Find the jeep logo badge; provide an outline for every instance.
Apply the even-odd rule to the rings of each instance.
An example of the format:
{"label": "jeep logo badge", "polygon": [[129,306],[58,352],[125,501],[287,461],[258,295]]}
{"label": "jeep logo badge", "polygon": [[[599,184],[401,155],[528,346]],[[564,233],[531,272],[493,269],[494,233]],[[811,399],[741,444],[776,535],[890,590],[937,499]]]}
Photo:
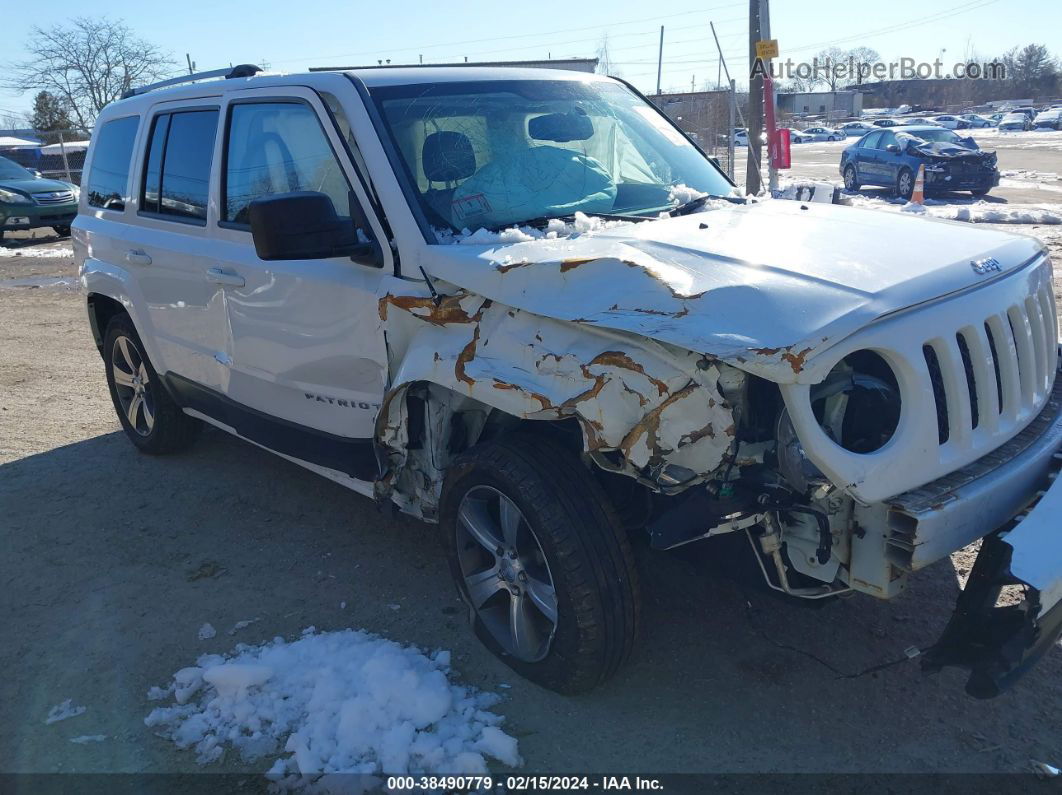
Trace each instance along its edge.
{"label": "jeep logo badge", "polygon": [[969,262],[974,272],[979,275],[984,275],[993,271],[998,272],[1002,270],[1001,264],[994,258],[991,257]]}

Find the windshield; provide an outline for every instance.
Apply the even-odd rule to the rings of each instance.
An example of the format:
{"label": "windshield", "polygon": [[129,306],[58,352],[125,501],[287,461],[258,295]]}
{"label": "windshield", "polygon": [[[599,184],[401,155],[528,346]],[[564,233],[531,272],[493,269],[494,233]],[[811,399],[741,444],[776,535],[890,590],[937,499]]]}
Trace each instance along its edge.
{"label": "windshield", "polygon": [[726,177],[659,112],[620,84],[596,80],[500,80],[379,87],[371,91],[419,204],[432,225],[443,230],[490,229],[569,216],[577,212],[621,216],[654,215],[700,193],[725,196],[733,189]]}
{"label": "windshield", "polygon": [[10,159],[0,156],[0,179],[11,179],[26,180],[35,178],[33,174]]}
{"label": "windshield", "polygon": [[924,141],[931,142],[959,143],[962,139],[956,134],[949,130],[941,128],[932,130],[918,130],[909,132],[910,135]]}

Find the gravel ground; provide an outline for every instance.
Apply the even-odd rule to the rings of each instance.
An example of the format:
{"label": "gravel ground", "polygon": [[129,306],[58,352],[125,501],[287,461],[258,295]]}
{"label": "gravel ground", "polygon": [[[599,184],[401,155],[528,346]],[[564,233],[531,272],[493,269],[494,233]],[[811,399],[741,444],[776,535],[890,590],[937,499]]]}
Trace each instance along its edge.
{"label": "gravel ground", "polygon": [[[153,458],[138,454],[119,431],[84,314],[83,298],[69,287],[9,287],[12,279],[74,276],[70,258],[0,256],[0,549],[4,641],[0,646],[0,772],[109,771],[169,772],[198,770],[192,754],[178,751],[145,727],[146,691],[201,654],[297,633],[305,627],[366,629],[403,642],[451,649],[463,681],[506,694],[507,730],[519,737],[527,770],[538,772],[1009,772],[1029,770],[1029,760],[1062,761],[1062,653],[1056,648],[1013,691],[987,703],[966,698],[958,672],[926,677],[909,661],[877,673],[840,679],[934,641],[945,623],[972,558],[966,550],[924,572],[891,604],[856,595],[815,609],[777,599],[740,576],[723,538],[680,555],[638,550],[646,597],[643,638],[630,664],[609,685],[580,698],[562,698],[520,680],[479,646],[468,630],[432,527],[378,510],[372,502],[241,441],[208,429],[195,449],[175,457]],[[43,723],[50,708],[67,699],[88,708],[83,715],[52,725]],[[69,242],[20,236],[5,245],[41,252],[66,247]],[[1044,237],[1062,262],[1062,229],[1025,230]],[[196,631],[206,621],[218,628],[217,637],[200,642]],[[211,769],[236,771],[248,767],[231,757]],[[71,737],[104,734],[102,743],[72,744]],[[229,635],[229,628],[249,618],[259,620]]]}

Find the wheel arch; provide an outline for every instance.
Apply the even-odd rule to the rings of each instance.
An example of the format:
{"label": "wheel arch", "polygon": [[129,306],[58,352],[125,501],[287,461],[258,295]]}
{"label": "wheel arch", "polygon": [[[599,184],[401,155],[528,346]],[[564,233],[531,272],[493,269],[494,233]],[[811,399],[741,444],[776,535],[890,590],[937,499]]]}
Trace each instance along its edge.
{"label": "wheel arch", "polygon": [[[677,491],[708,478],[722,462],[734,436],[733,414],[718,389],[719,365],[705,357],[654,350],[647,340],[630,339],[512,309],[466,293],[440,301],[382,300],[381,317],[386,322],[393,377],[377,418],[375,434],[384,474],[377,486],[378,497],[389,496],[409,509],[424,501],[435,506],[448,458],[460,450],[440,450],[441,441],[451,442],[456,415],[473,441],[496,424],[549,427],[604,469],[630,476],[655,490],[669,490],[658,478],[671,464],[683,467],[691,476]],[[422,430],[430,439],[416,438]],[[411,469],[420,476],[409,478]]]}
{"label": "wheel arch", "polygon": [[88,293],[86,303],[91,332],[98,351],[103,355],[104,339],[107,327],[113,317],[120,314],[130,315],[126,307],[121,301],[101,293]]}

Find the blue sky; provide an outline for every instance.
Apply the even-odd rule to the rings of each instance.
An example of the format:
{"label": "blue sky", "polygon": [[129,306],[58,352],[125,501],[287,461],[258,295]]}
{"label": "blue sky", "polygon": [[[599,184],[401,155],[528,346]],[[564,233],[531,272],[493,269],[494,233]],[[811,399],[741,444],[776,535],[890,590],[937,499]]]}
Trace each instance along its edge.
{"label": "blue sky", "polygon": [[[539,0],[519,4],[489,0],[402,0],[366,3],[335,0],[257,0],[253,3],[193,0],[147,3],[142,0],[112,0],[98,4],[53,0],[45,4],[17,3],[5,12],[5,46],[0,52],[0,64],[19,60],[34,24],[46,27],[84,13],[122,19],[136,32],[170,52],[181,66],[188,51],[201,71],[241,62],[269,62],[275,70],[298,71],[312,65],[370,64],[389,57],[394,62],[431,62],[517,59],[595,55],[607,33],[610,54],[622,75],[646,92],[655,90],[659,25],[665,25],[663,88],[681,90],[715,81],[718,64],[707,21],[714,20],[732,72],[747,72],[747,0],[673,0],[668,4],[631,0]],[[772,35],[780,41],[782,58],[807,59],[824,46],[870,46],[888,60],[907,56],[930,62],[942,52],[948,65],[971,51],[984,58],[1030,42],[1044,43],[1056,54],[1062,54],[1062,4],[1056,0],[894,0],[874,3],[860,0],[772,0]],[[33,97],[0,90],[0,113],[27,111]]]}

